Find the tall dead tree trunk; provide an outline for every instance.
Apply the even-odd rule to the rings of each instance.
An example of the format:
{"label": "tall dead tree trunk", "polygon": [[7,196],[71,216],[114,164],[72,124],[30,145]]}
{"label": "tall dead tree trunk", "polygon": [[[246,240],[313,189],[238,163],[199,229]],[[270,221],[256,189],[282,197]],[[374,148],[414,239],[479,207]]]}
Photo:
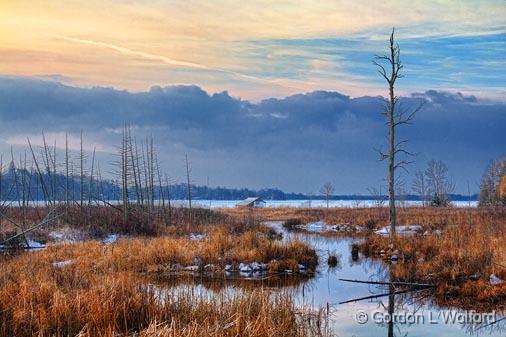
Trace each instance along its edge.
{"label": "tall dead tree trunk", "polygon": [[412,162],[405,159],[397,161],[395,157],[399,154],[406,156],[412,156],[413,154],[405,150],[402,146],[408,141],[396,139],[396,129],[399,125],[406,124],[410,124],[416,112],[420,110],[422,106],[421,104],[416,108],[410,111],[397,106],[399,98],[395,93],[395,86],[397,79],[404,77],[400,73],[403,66],[400,60],[400,50],[399,45],[395,43],[394,34],[394,28],[389,39],[388,53],[382,56],[376,55],[372,63],[377,66],[379,74],[384,78],[388,85],[389,90],[387,104],[384,114],[386,115],[389,132],[389,152],[385,153],[379,150],[381,160],[388,159],[388,174],[387,178],[388,184],[389,206],[390,240],[392,246],[396,232],[395,179],[396,170],[399,168],[406,170],[405,166]]}
{"label": "tall dead tree trunk", "polygon": [[3,208],[4,201],[3,203],[3,192],[2,188],[3,172],[3,155],[0,154],[0,204]]}
{"label": "tall dead tree trunk", "polygon": [[191,171],[187,155],[185,155],[186,172],[187,184],[187,193],[189,209],[191,210],[192,206],[192,199],[191,188],[190,173]]}
{"label": "tall dead tree trunk", "polygon": [[80,206],[81,210],[83,208],[84,196],[84,161],[83,142],[83,133],[81,129],[80,138]]}
{"label": "tall dead tree trunk", "polygon": [[128,137],[126,124],[123,130],[122,141],[122,145],[120,149],[121,161],[121,172],[120,172],[122,183],[122,187],[121,192],[122,190],[123,214],[123,220],[126,225],[128,214],[128,203],[129,199],[128,192],[128,149],[127,151],[128,142],[127,137]]}
{"label": "tall dead tree trunk", "polygon": [[190,225],[193,225],[192,210],[192,203],[191,184],[190,175],[191,169],[189,163],[187,153],[185,156],[186,169],[187,187],[188,202],[189,208],[189,220]]}
{"label": "tall dead tree trunk", "polygon": [[65,136],[65,216],[67,221],[68,221],[69,201],[69,154],[68,137],[68,133],[66,133]]}
{"label": "tall dead tree trunk", "polygon": [[166,191],[168,206],[168,213],[169,211],[168,218],[168,224],[171,224],[172,215],[171,200],[170,187],[170,183],[167,174],[165,174],[165,183]]}
{"label": "tall dead tree trunk", "polygon": [[27,139],[28,144],[32,155],[33,161],[35,165],[39,179],[39,180],[43,194],[44,200],[47,206],[48,201],[51,206],[51,201],[48,194],[44,179],[44,177],[40,169],[40,167],[36,158],[35,153],[32,146],[30,141],[28,137]]}

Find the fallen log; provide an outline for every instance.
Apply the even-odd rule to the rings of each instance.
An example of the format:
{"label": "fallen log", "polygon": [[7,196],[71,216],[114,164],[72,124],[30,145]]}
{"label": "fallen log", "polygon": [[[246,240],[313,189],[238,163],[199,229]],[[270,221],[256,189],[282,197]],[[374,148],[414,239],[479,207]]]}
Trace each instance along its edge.
{"label": "fallen log", "polygon": [[[62,214],[59,214],[55,216],[51,217],[49,217],[55,209],[53,209],[49,211],[44,220],[39,223],[19,233],[4,240],[0,245],[5,245],[11,241],[19,237],[23,236],[27,233],[28,233],[49,223],[59,218]],[[5,246],[1,248],[5,249]]]}
{"label": "fallen log", "polygon": [[388,282],[374,281],[370,281],[356,280],[339,278],[340,281],[356,283],[372,284],[379,285],[383,285],[402,286],[406,286],[418,288],[426,288],[435,287],[435,285],[431,284],[421,283],[401,282]]}
{"label": "fallen log", "polygon": [[401,294],[410,292],[414,292],[419,291],[427,289],[425,288],[423,289],[408,289],[391,292],[373,295],[357,298],[337,303],[339,304],[343,304],[360,301],[363,300],[371,299],[388,296],[393,295]]}

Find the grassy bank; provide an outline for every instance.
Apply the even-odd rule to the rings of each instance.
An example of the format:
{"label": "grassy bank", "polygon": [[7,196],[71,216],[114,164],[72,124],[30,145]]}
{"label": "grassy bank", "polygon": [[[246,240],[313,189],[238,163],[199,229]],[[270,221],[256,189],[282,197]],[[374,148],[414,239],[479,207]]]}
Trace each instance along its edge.
{"label": "grassy bank", "polygon": [[313,336],[317,328],[317,320],[321,316],[314,320],[315,324],[308,324],[296,310],[289,297],[282,295],[274,296],[262,289],[242,292],[234,296],[215,296],[211,298],[203,295],[195,294],[191,288],[181,289],[176,292],[161,292],[151,287],[137,283],[137,279],[126,274],[110,274],[99,278],[94,282],[72,290],[65,288],[51,282],[41,282],[39,287],[34,289],[32,284],[25,282],[8,299],[19,303],[14,310],[6,310],[2,302],[3,311],[0,328],[0,336],[114,336],[122,335],[163,336]]}
{"label": "grassy bank", "polygon": [[[436,284],[435,298],[442,304],[473,308],[479,307],[504,309],[506,305],[506,239],[506,208],[463,208],[399,207],[398,212],[398,225],[416,224],[420,226],[415,235],[397,235],[393,249],[388,249],[388,237],[374,233],[379,229],[388,225],[388,208],[333,208],[329,209],[269,208],[251,210],[239,209],[222,210],[235,219],[243,217],[252,211],[257,219],[284,221],[287,228],[322,220],[329,224],[348,224],[352,227],[361,227],[361,231],[348,233],[327,231],[320,234],[325,235],[357,235],[363,238],[359,249],[368,257],[388,260],[394,253],[399,259],[396,263],[391,265],[394,280]],[[489,279],[493,274],[503,282],[497,285]]]}
{"label": "grassy bank", "polygon": [[67,229],[78,231],[86,238],[101,238],[112,233],[128,235],[159,236],[163,235],[178,236],[187,235],[191,233],[203,233],[217,225],[223,226],[237,233],[243,232],[251,228],[256,227],[257,223],[247,218],[233,218],[223,213],[201,208],[189,209],[185,207],[155,207],[148,209],[137,206],[131,206],[125,216],[120,206],[81,206],[75,205],[67,206],[61,205],[42,207],[4,207],[2,211],[3,215],[0,220],[0,240],[42,222],[48,215],[54,219],[39,229],[29,232],[26,236],[47,240],[51,238],[46,237],[50,230]]}
{"label": "grassy bank", "polygon": [[[461,225],[444,228],[441,235],[432,235],[398,236],[394,243],[394,251],[388,248],[388,239],[382,236],[374,235],[368,236],[361,245],[361,250],[365,255],[380,258],[388,257],[395,253],[399,258],[398,263],[391,265],[392,275],[396,280],[414,282],[431,283],[436,285],[436,299],[442,303],[463,307],[474,308],[481,306],[487,308],[506,308],[506,249],[504,245],[506,241],[506,228],[504,218],[496,218],[495,221]],[[495,284],[490,280],[492,274],[503,281],[499,284]],[[380,256],[379,252],[384,252],[384,257]]]}
{"label": "grassy bank", "polygon": [[303,243],[296,241],[284,243],[270,236],[270,232],[259,225],[252,229],[242,229],[240,234],[227,225],[209,225],[202,240],[193,240],[183,236],[127,237],[109,245],[94,240],[67,244],[50,244],[44,251],[21,253],[3,257],[1,262],[0,283],[0,336],[68,336],[80,333],[84,336],[110,336],[138,332],[145,336],[165,335],[182,336],[270,336],[274,335],[297,336],[311,335],[312,326],[301,318],[289,298],[281,295],[271,296],[263,290],[245,290],[241,296],[231,297],[218,296],[211,298],[195,294],[190,286],[176,293],[169,289],[162,294],[146,282],[146,276],[168,276],[189,266],[197,266],[200,271],[206,265],[211,265],[219,272],[228,264],[236,267],[241,263],[266,263],[272,272],[290,269],[297,271],[299,265],[304,264],[310,271],[316,267],[317,259],[315,251]]}
{"label": "grassy bank", "polygon": [[[266,207],[252,210],[245,208],[237,208],[221,209],[220,211],[225,214],[236,219],[244,219],[248,217],[252,217],[259,221],[281,221],[294,220],[303,223],[310,223],[318,221],[323,221],[330,224],[341,224],[345,223],[377,229],[388,224],[388,208],[384,207],[380,208],[375,207],[359,208],[270,208]],[[459,226],[467,223],[476,224],[492,222],[502,217],[506,219],[506,209],[502,208],[456,208],[410,207],[399,207],[397,210],[397,224],[418,224],[428,229],[441,229],[450,226]]]}

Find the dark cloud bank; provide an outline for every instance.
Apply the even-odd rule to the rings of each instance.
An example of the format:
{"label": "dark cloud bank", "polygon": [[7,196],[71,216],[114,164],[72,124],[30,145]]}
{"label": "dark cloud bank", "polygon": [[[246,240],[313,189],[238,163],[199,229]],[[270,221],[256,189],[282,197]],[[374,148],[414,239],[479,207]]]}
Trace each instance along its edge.
{"label": "dark cloud bank", "polygon": [[[177,178],[182,176],[182,156],[188,151],[193,164],[196,183],[204,183],[208,175],[213,185],[260,187],[278,187],[288,191],[306,192],[317,191],[323,182],[332,181],[336,187],[336,193],[367,193],[367,187],[380,185],[385,174],[385,164],[378,162],[378,156],[374,149],[386,144],[384,117],[380,114],[383,106],[381,98],[368,96],[352,98],[336,92],[318,91],[290,96],[282,99],[269,99],[254,103],[232,97],[226,92],[210,95],[197,86],[152,87],[148,92],[134,93],[108,88],[97,87],[88,89],[66,86],[59,83],[27,78],[0,77],[0,115],[3,142],[11,137],[46,132],[78,132],[81,128],[95,141],[112,144],[119,140],[116,130],[126,122],[132,124],[139,135],[152,132],[156,138],[164,165]],[[468,180],[475,191],[486,163],[506,152],[506,103],[481,100],[472,96],[429,90],[403,99],[402,104],[407,107],[425,102],[424,108],[416,117],[412,126],[402,128],[400,136],[410,140],[408,147],[419,154],[411,171],[433,157],[445,161],[458,185],[458,192],[465,192]],[[404,177],[410,183],[409,174]]]}

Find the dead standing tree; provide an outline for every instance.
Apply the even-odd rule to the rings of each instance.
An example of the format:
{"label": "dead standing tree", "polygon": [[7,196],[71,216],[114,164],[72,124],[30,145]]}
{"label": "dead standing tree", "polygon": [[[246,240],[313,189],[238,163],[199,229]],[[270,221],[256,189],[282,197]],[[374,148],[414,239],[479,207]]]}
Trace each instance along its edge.
{"label": "dead standing tree", "polygon": [[[396,221],[395,188],[395,177],[396,171],[400,168],[406,170],[406,165],[412,162],[405,158],[415,155],[404,149],[404,146],[407,140],[400,140],[396,139],[396,133],[397,127],[401,125],[410,124],[415,114],[421,109],[422,105],[420,105],[414,109],[405,109],[399,103],[399,98],[395,93],[395,86],[397,79],[404,77],[400,72],[403,68],[400,58],[400,49],[394,38],[394,28],[389,38],[388,54],[382,55],[375,55],[373,63],[378,69],[379,74],[386,80],[389,90],[388,98],[386,107],[383,113],[387,118],[387,124],[389,128],[389,133],[388,137],[389,143],[389,149],[388,153],[379,150],[381,160],[388,160],[388,184],[390,235],[390,244],[393,244],[393,239],[395,235]],[[397,155],[403,155],[404,159],[400,160],[396,160]]]}
{"label": "dead standing tree", "polygon": [[326,207],[329,208],[329,201],[331,197],[334,192],[334,188],[332,184],[330,182],[326,182],[321,188],[320,191],[321,195],[325,197],[326,203]]}
{"label": "dead standing tree", "polygon": [[187,190],[189,213],[190,225],[193,225],[192,210],[192,199],[191,182],[190,175],[191,171],[191,167],[188,160],[188,156],[186,153],[185,158],[186,170]]}
{"label": "dead standing tree", "polygon": [[428,198],[427,188],[428,189],[426,176],[425,175],[421,170],[417,170],[413,179],[411,187],[413,192],[418,195],[421,201],[422,201],[422,205],[423,207],[427,206]]}

